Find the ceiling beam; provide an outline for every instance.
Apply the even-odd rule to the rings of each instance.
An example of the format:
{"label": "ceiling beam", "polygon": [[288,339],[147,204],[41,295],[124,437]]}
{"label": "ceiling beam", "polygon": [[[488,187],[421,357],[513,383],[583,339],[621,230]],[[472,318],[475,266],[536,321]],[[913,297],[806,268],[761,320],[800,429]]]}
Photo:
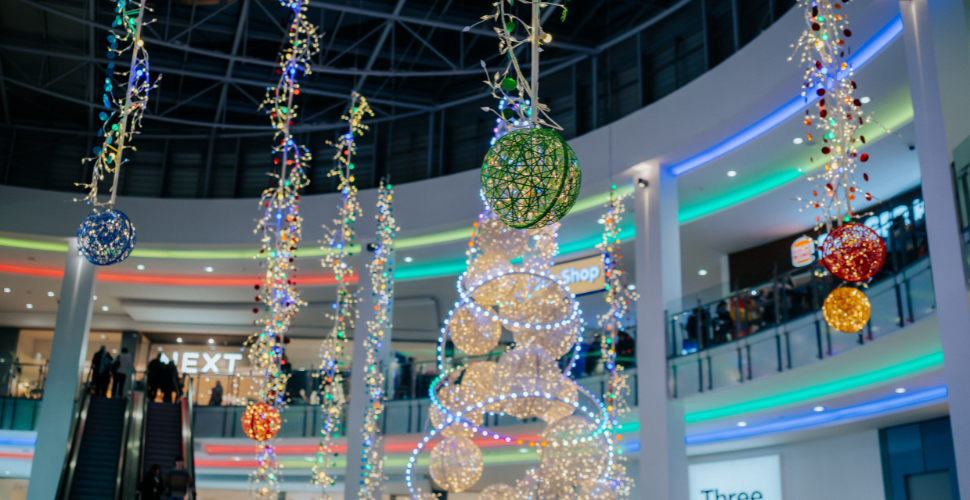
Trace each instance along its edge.
{"label": "ceiling beam", "polygon": [[[366,65],[365,70],[368,71],[372,70],[375,63],[387,39],[387,38],[394,26],[394,20],[388,20],[385,24],[384,28],[376,44]],[[407,0],[398,0],[393,12],[392,16],[398,16],[404,5]],[[356,89],[362,90],[369,75],[362,75],[355,86]]]}

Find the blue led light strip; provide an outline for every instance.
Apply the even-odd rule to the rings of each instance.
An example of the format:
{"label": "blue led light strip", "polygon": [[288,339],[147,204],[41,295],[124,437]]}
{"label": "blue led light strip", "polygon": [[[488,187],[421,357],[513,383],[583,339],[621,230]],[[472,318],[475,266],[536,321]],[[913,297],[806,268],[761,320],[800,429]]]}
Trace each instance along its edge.
{"label": "blue led light strip", "polygon": [[[668,167],[672,175],[678,176],[714,160],[742,146],[751,141],[800,112],[813,101],[799,95],[765,117],[722,142],[690,158]],[[897,15],[848,59],[847,63],[855,70],[861,68],[902,33],[903,27],[901,15]]]}
{"label": "blue led light strip", "polygon": [[839,421],[861,417],[929,402],[938,402],[947,397],[947,386],[941,386],[933,388],[849,407],[781,420],[759,425],[753,425],[725,430],[698,434],[687,436],[686,441],[688,445],[714,442],[806,428]]}

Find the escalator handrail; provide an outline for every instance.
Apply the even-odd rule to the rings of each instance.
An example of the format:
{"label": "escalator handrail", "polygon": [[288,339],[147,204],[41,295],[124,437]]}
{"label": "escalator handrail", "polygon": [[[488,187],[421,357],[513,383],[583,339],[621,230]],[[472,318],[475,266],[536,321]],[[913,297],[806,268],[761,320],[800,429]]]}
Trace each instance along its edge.
{"label": "escalator handrail", "polygon": [[195,499],[194,482],[195,484],[194,452],[193,421],[194,407],[193,403],[194,397],[194,393],[193,380],[191,376],[185,375],[187,382],[187,390],[183,397],[181,402],[182,410],[182,430],[183,458],[185,467],[189,474],[190,480],[189,494],[186,498],[190,500]]}
{"label": "escalator handrail", "polygon": [[77,461],[81,440],[83,436],[88,411],[90,404],[92,385],[89,374],[88,380],[82,386],[81,393],[72,418],[73,425],[71,426],[67,451],[56,498],[66,500],[69,496]]}
{"label": "escalator handrail", "polygon": [[[127,400],[123,424],[118,465],[115,483],[115,492],[114,499],[119,500],[123,498],[133,498],[134,490],[132,483],[137,487],[138,473],[136,466],[141,449],[141,442],[137,440],[141,435],[144,419],[144,412],[140,410],[143,404],[139,404],[143,398],[137,398],[134,389],[134,381],[132,376],[127,376],[123,390],[123,394]],[[123,492],[127,492],[130,489],[130,493],[123,496]]]}

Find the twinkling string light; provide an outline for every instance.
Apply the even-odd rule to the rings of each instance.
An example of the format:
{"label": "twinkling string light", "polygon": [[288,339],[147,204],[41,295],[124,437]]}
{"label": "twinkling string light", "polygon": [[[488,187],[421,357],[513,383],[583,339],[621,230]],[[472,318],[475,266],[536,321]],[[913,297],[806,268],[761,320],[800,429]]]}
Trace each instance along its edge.
{"label": "twinkling string light", "polygon": [[[629,410],[625,397],[630,391],[627,375],[623,373],[623,366],[618,364],[616,347],[619,333],[625,318],[629,320],[630,305],[638,299],[638,294],[626,284],[626,274],[621,265],[622,257],[620,250],[620,226],[625,208],[623,200],[630,195],[617,193],[617,187],[614,183],[611,187],[610,199],[606,205],[606,212],[602,217],[604,224],[602,240],[598,247],[603,253],[603,265],[605,281],[605,298],[609,309],[598,318],[598,324],[605,331],[601,338],[601,352],[603,363],[610,376],[606,394],[603,395],[609,415],[608,425],[613,432],[608,439],[610,446],[617,446],[613,440],[621,440],[619,419]],[[619,457],[609,471],[608,489],[615,491],[620,497],[629,495],[631,482],[625,473],[625,469],[621,463],[624,457]]]}
{"label": "twinkling string light", "polygon": [[333,271],[337,282],[337,298],[328,317],[334,321],[334,325],[321,348],[320,384],[322,393],[321,408],[323,415],[323,423],[317,458],[312,471],[312,483],[321,487],[325,498],[329,498],[328,487],[336,483],[337,476],[327,472],[335,465],[334,441],[339,437],[341,415],[345,401],[342,370],[344,363],[348,331],[353,328],[357,315],[357,297],[349,290],[353,273],[351,249],[355,238],[355,223],[361,212],[357,196],[353,161],[357,148],[355,138],[369,128],[361,122],[364,118],[373,114],[365,98],[356,92],[352,92],[350,108],[344,118],[348,123],[348,131],[335,143],[327,142],[336,149],[334,157],[335,165],[328,175],[338,178],[338,188],[342,196],[337,218],[332,229],[325,226],[324,248],[327,252],[322,262],[323,266]]}
{"label": "twinkling string light", "polygon": [[[103,143],[93,149],[94,157],[82,159],[82,163],[91,163],[92,175],[90,183],[76,183],[88,192],[83,201],[91,203],[96,211],[84,220],[78,232],[79,248],[89,261],[97,265],[108,265],[120,262],[129,256],[135,245],[135,229],[124,213],[114,209],[117,195],[121,167],[127,160],[125,150],[136,150],[129,143],[140,127],[142,118],[148,102],[149,92],[158,86],[161,76],[151,82],[148,56],[141,34],[145,21],[145,10],[152,11],[144,2],[136,3],[125,0],[114,0],[116,16],[111,25],[113,29],[123,30],[125,34],[115,31],[106,36],[109,46],[106,58],[110,61],[106,66],[102,100],[104,110],[98,113],[102,124],[98,132]],[[128,77],[124,99],[114,98],[115,59],[128,51],[132,52],[129,70],[117,74]],[[98,184],[107,174],[112,176],[109,202],[100,202],[98,198]]]}
{"label": "twinkling string light", "polygon": [[[263,216],[254,232],[262,235],[260,255],[266,268],[262,283],[254,286],[259,291],[253,313],[258,313],[262,303],[263,319],[256,322],[263,328],[249,339],[249,357],[254,376],[251,390],[256,401],[270,408],[278,414],[286,406],[285,395],[287,376],[283,369],[285,345],[293,317],[303,303],[296,288],[296,253],[302,237],[302,218],[299,211],[299,191],[309,183],[306,171],[312,158],[309,149],[295,143],[290,128],[297,114],[293,98],[299,94],[298,76],[309,74],[311,57],[320,49],[317,29],[305,16],[306,0],[285,1],[281,3],[292,11],[287,42],[279,54],[277,86],[268,88],[260,109],[265,109],[276,132],[271,152],[274,164],[279,170],[271,174],[277,181],[263,192],[260,202]],[[260,440],[257,451],[258,468],[250,476],[251,493],[258,498],[276,497],[281,471],[271,440]]]}
{"label": "twinkling string light", "polygon": [[[858,154],[858,144],[865,144],[865,137],[857,132],[872,119],[862,108],[863,102],[852,94],[857,86],[852,78],[854,69],[848,62],[846,41],[852,34],[847,17],[841,9],[850,0],[799,0],[808,26],[798,41],[796,50],[801,50],[801,63],[806,65],[803,84],[803,96],[808,100],[817,100],[815,112],[806,111],[804,122],[807,126],[815,125],[821,135],[821,160],[824,164],[824,171],[806,177],[815,185],[811,199],[798,197],[807,204],[801,209],[819,209],[822,213],[816,217],[816,224],[830,230],[835,226],[859,217],[852,205],[859,195],[869,201],[873,199],[871,193],[865,192],[856,184],[855,171],[858,164],[867,162],[869,157],[867,153]],[[806,137],[811,142],[815,138],[810,132]],[[868,174],[863,173],[863,179],[868,182]]]}
{"label": "twinkling string light", "polygon": [[375,318],[367,322],[368,336],[364,343],[366,350],[366,365],[365,384],[368,401],[364,422],[360,431],[363,437],[362,466],[358,497],[365,500],[380,500],[383,477],[382,439],[379,429],[379,421],[385,409],[384,375],[381,369],[379,353],[389,337],[385,334],[391,329],[391,310],[394,294],[394,239],[398,229],[392,210],[393,188],[382,181],[378,191],[377,213],[374,217],[378,220],[377,239],[374,249],[374,258],[368,266],[371,278],[371,300],[375,313]]}

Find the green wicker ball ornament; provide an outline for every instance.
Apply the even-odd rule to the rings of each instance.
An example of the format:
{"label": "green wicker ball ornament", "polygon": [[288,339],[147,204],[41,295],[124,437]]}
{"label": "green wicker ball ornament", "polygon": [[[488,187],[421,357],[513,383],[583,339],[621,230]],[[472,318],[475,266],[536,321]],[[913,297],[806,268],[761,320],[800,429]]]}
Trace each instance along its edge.
{"label": "green wicker ball ornament", "polygon": [[488,203],[506,225],[516,229],[540,228],[556,223],[569,212],[578,197],[582,176],[578,160],[573,150],[556,131],[548,129],[530,128],[512,131],[498,140],[486,155],[482,169],[481,178],[484,195]]}

